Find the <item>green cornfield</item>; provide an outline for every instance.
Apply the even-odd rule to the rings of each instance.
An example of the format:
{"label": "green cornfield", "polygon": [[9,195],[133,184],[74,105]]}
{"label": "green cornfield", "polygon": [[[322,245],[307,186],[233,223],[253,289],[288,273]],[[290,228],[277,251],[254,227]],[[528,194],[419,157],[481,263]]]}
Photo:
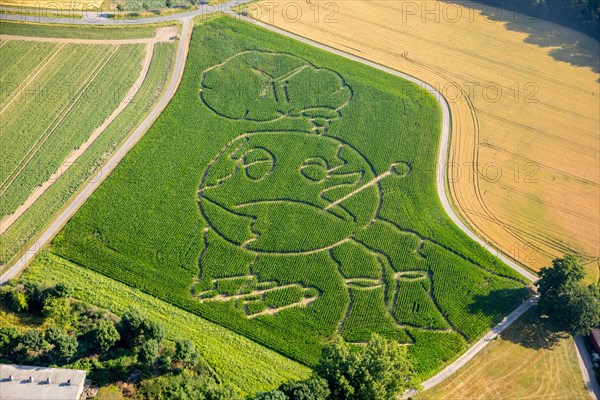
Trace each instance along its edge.
{"label": "green cornfield", "polygon": [[529,293],[522,278],[466,236],[447,218],[436,193],[435,173],[442,117],[434,98],[414,84],[224,15],[195,26],[184,76],[175,97],[155,124],[54,240],[50,253],[95,271],[225,327],[307,366],[314,366],[324,343],[338,333],[353,343],[365,342],[374,331],[408,345],[420,378],[431,376],[515,308]]}

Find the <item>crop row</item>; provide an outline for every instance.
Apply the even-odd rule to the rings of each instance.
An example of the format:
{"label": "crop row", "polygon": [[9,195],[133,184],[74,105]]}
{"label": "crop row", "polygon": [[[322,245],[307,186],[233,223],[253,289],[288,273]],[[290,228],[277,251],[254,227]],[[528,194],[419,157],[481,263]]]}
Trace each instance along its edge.
{"label": "crop row", "polygon": [[[78,148],[111,113],[126,96],[139,72],[144,51],[143,45],[124,45],[117,48],[106,46],[90,46],[82,49],[78,44],[61,51],[48,68],[49,75],[42,73],[29,85],[35,88],[35,94],[29,96],[26,88],[4,113],[1,125],[0,143],[16,138],[6,159],[5,170],[0,175],[3,198],[0,215],[10,214],[25,200],[34,188],[47,180],[61,165],[70,152]],[[22,106],[31,111],[23,114]],[[86,63],[80,63],[79,56]]]}
{"label": "crop row", "polygon": [[[521,300],[526,293],[518,277],[459,231],[445,215],[437,196],[434,171],[439,141],[440,112],[433,98],[424,96],[421,89],[402,80],[227,17],[218,17],[195,26],[186,67],[178,92],[150,130],[54,240],[50,251],[217,323],[307,365],[315,365],[323,343],[340,330],[347,340],[363,341],[374,331],[409,344],[421,377],[429,376],[487,330]],[[250,48],[255,53],[293,54],[324,70],[335,69],[353,95],[322,135],[310,134],[311,120],[283,118],[262,122],[224,117],[206,105],[200,93],[204,71]],[[213,289],[214,279],[256,274],[258,281],[315,288],[320,296],[311,304],[249,318],[244,308],[234,302],[201,300],[192,294]],[[376,184],[354,194],[341,203],[356,219],[344,220],[342,209],[306,211],[312,206],[326,207],[326,203],[306,205],[306,195],[315,203],[325,187],[315,166],[303,176],[302,165],[322,165],[315,157],[333,160],[339,147],[332,143],[345,143],[344,162],[336,161],[346,180],[361,169],[367,183],[401,161],[412,168],[407,175],[391,174],[380,181],[382,199]],[[238,177],[229,177],[235,161],[219,167],[218,154],[247,133],[262,141],[248,144],[269,150],[275,167],[265,175],[246,174],[241,164]],[[246,96],[246,90],[265,97],[275,92],[259,91],[225,74],[224,96]],[[304,100],[291,97],[289,107],[303,108],[318,92],[312,81]],[[359,186],[347,180],[339,192],[349,194]],[[270,160],[250,154],[247,163]],[[275,68],[261,63],[256,74]],[[272,198],[283,191],[293,200]],[[206,170],[208,178],[211,189],[202,186]],[[391,306],[395,299],[401,306],[403,314]],[[394,319],[396,312],[405,322],[407,328]],[[251,305],[253,311],[262,310],[262,304]],[[243,208],[257,220],[244,216]],[[256,62],[269,63],[257,55]],[[253,232],[261,236],[252,242]],[[322,96],[331,100],[326,89]]]}
{"label": "crop row", "polygon": [[111,153],[134,128],[155,103],[162,92],[169,76],[174,54],[174,45],[170,43],[157,43],[155,47],[152,62],[146,78],[139,90],[130,103],[107,128],[104,132],[73,165],[69,167],[68,173],[61,176],[54,183],[11,227],[0,236],[0,265],[5,264],[18,255],[21,251],[50,219],[81,186],[102,164]]}
{"label": "crop row", "polygon": [[18,89],[37,68],[41,64],[47,61],[56,50],[58,45],[53,43],[16,41],[2,42],[2,57],[0,60],[0,109],[5,108],[5,101],[10,98],[13,94],[18,93]]}

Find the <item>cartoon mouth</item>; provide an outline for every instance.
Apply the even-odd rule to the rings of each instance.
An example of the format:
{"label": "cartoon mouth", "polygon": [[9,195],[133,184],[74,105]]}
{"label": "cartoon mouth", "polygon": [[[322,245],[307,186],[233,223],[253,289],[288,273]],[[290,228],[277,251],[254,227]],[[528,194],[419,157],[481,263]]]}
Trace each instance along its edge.
{"label": "cartoon mouth", "polygon": [[346,222],[356,221],[356,217],[351,212],[341,205],[337,204],[332,207],[331,204],[324,207],[322,207],[312,203],[288,198],[280,198],[276,199],[259,200],[240,204],[233,207],[236,209],[241,209],[263,204],[280,205],[288,205],[292,203],[311,207],[316,209],[320,212],[327,213]]}

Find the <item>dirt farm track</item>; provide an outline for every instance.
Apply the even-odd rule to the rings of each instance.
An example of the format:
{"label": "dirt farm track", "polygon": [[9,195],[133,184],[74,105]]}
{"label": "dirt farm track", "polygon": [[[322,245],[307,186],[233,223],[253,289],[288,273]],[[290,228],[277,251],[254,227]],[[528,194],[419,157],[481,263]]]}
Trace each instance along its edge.
{"label": "dirt farm track", "polygon": [[490,243],[534,271],[547,264],[554,257],[571,251],[585,260],[593,280],[598,280],[598,258],[600,250],[600,137],[599,43],[586,36],[565,28],[508,11],[449,1],[362,1],[346,0],[333,3],[288,2],[280,5],[264,2],[248,5],[249,13],[264,22],[417,77],[439,90],[449,102],[452,114],[452,138],[448,167],[448,188],[456,209],[467,224]]}

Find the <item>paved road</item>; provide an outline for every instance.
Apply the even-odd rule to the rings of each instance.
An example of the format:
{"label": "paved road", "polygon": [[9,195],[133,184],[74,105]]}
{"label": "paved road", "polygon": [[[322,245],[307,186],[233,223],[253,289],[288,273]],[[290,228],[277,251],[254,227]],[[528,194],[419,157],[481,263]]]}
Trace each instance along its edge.
{"label": "paved road", "polygon": [[24,22],[38,22],[62,24],[93,25],[119,25],[123,26],[130,25],[156,23],[188,19],[213,12],[222,11],[229,11],[235,6],[249,2],[251,0],[236,0],[234,1],[229,1],[216,5],[201,5],[199,9],[187,12],[147,18],[129,19],[116,19],[110,16],[114,13],[91,11],[79,11],[73,10],[74,14],[82,16],[79,18],[64,18],[42,17],[34,15],[0,14],[0,20]]}
{"label": "paved road", "polygon": [[[442,109],[443,115],[442,135],[440,143],[438,162],[437,179],[437,190],[444,209],[454,223],[473,240],[494,253],[501,260],[531,282],[535,282],[537,277],[516,263],[509,257],[497,249],[492,249],[488,243],[467,227],[454,211],[446,193],[445,182],[446,169],[442,166],[447,165],[451,129],[450,118],[450,108],[445,98],[433,87],[414,77],[342,51],[313,41],[259,21],[239,16],[231,11],[231,7],[248,2],[248,0],[226,2],[217,7],[204,8],[187,13],[132,21],[117,21],[100,16],[97,20],[84,20],[83,24],[138,24],[181,20],[185,21],[181,44],[179,48],[175,70],[179,78],[171,80],[167,91],[159,104],[100,172],[95,180],[86,187],[40,238],[17,264],[0,277],[0,284],[17,275],[27,264],[44,244],[49,242],[52,238],[93,192],[143,134],[166,105],[174,93],[180,79],[187,50],[190,22],[193,17],[215,11],[223,11],[254,24],[313,46],[378,69],[415,83],[429,92],[436,98]],[[457,360],[435,376],[423,383],[425,389],[433,387],[451,375],[468,362],[494,338],[516,320],[533,305],[537,298],[530,298],[522,304]],[[36,18],[13,15],[0,15],[1,19],[22,21],[27,20],[32,21]],[[581,369],[587,386],[597,391],[597,382],[586,377],[585,369]],[[82,20],[56,19],[55,23],[81,24]],[[594,399],[600,398],[589,391]],[[585,360],[585,354],[577,354],[581,357]]]}
{"label": "paved road", "polygon": [[[453,374],[462,367],[486,346],[495,339],[507,328],[519,318],[537,302],[537,297],[532,297],[523,303],[481,339],[477,342],[466,352],[455,361],[439,373],[421,384],[424,391],[435,386]],[[402,399],[407,399],[417,394],[417,391],[409,391],[403,395]]]}
{"label": "paved road", "polygon": [[433,87],[417,78],[345,52],[302,37],[276,27],[248,18],[234,14],[239,18],[278,33],[327,51],[378,69],[388,73],[402,78],[418,85],[433,95],[441,106],[443,114],[442,135],[439,149],[438,166],[443,166],[437,169],[437,190],[444,209],[453,222],[466,234],[472,239],[487,249],[493,251],[496,256],[531,282],[535,282],[538,278],[534,275],[513,261],[507,256],[498,250],[492,249],[489,244],[482,239],[469,228],[462,221],[455,212],[448,198],[445,187],[446,178],[445,180],[446,169],[443,167],[447,165],[451,127],[451,115],[449,106],[445,98]]}
{"label": "paved road", "polygon": [[17,276],[28,264],[42,247],[51,240],[91,195],[103,181],[145,133],[169,102],[177,90],[184,69],[191,33],[191,17],[187,17],[182,20],[183,24],[181,37],[172,74],[165,91],[159,101],[136,129],[100,170],[92,181],[87,184],[84,188],[50,226],[13,266],[0,276],[0,285]]}
{"label": "paved road", "polygon": [[[451,117],[449,105],[444,97],[436,89],[419,79],[359,57],[305,38],[279,28],[251,19],[236,15],[237,17],[283,35],[287,36],[313,46],[370,66],[410,81],[422,87],[434,96],[442,108],[443,118],[442,135],[439,148],[438,165],[443,166],[447,165],[451,127]],[[462,367],[503,331],[513,323],[537,302],[537,295],[528,299],[477,342],[465,353],[449,366],[422,384],[424,391],[440,383]],[[437,169],[437,190],[444,209],[448,215],[459,228],[472,239],[490,251],[509,266],[531,282],[535,282],[539,278],[516,263],[498,249],[494,249],[465,225],[455,212],[448,198],[445,185],[446,179],[446,169],[442,167]],[[600,395],[597,380],[589,375],[594,373],[591,368],[591,361],[585,349],[578,345],[578,358],[590,361],[581,366],[584,383],[593,399],[600,400]],[[405,394],[404,399],[416,393],[411,392]],[[582,339],[576,337],[576,341]]]}
{"label": "paved road", "polygon": [[595,376],[595,372],[593,368],[590,352],[585,348],[584,338],[580,336],[575,336],[575,343],[577,350],[578,363],[580,367],[583,376],[585,387],[586,388],[593,400],[600,400],[600,385]]}

